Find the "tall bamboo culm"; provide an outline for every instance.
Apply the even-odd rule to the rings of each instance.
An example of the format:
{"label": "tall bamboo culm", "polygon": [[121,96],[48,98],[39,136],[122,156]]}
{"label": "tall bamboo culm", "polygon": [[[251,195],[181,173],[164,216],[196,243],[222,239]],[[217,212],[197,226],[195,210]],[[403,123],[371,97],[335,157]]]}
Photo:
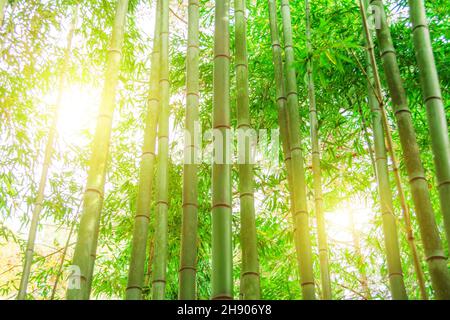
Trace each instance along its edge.
{"label": "tall bamboo culm", "polygon": [[361,123],[363,130],[364,138],[366,143],[368,147],[368,152],[371,162],[372,167],[374,172],[374,176],[376,179],[376,169],[374,153],[372,143],[370,139],[368,130],[367,126],[367,122],[364,114],[360,104],[359,103],[358,110],[358,111],[361,117]]}
{"label": "tall bamboo culm", "polygon": [[58,94],[55,106],[52,122],[50,129],[44,155],[44,160],[37,194],[34,206],[24,259],[23,264],[23,270],[21,276],[21,280],[17,299],[20,300],[26,299],[26,293],[32,266],[36,236],[44,199],[49,169],[51,164],[54,149],[53,149],[57,133],[58,114],[61,107],[63,94],[67,79],[67,73],[70,62],[70,57],[73,37],[75,32],[78,16],[78,6],[74,6],[72,15],[72,19],[69,31],[67,37],[67,43],[62,64],[61,71],[58,82]]}
{"label": "tall bamboo culm", "polygon": [[409,0],[410,16],[412,24],[412,31],[416,57],[420,73],[424,103],[426,104],[428,121],[429,126],[439,191],[441,209],[444,219],[447,242],[450,243],[450,147],[447,121],[442,96],[439,79],[436,67],[426,16],[424,0]]}
{"label": "tall bamboo culm", "polygon": [[[350,208],[349,215],[350,225],[352,236],[353,247],[356,257],[356,261],[361,279],[360,280],[361,286],[363,290],[364,294],[363,295],[365,300],[371,300],[372,296],[368,281],[366,268],[366,264],[361,248],[361,243],[359,230],[357,230],[355,223],[354,215],[354,211]],[[375,170],[375,165],[374,168]]]}
{"label": "tall bamboo culm", "polygon": [[76,223],[74,221],[71,226],[65,243],[63,252],[59,263],[58,270],[56,274],[56,278],[53,286],[52,291],[50,298],[50,300],[54,300],[56,295],[57,290],[63,273],[63,268],[66,261],[67,252],[71,244],[72,235],[75,230]]}
{"label": "tall bamboo culm", "polygon": [[[422,300],[428,300],[428,295],[426,289],[425,279],[420,256],[417,247],[411,220],[410,209],[406,199],[400,174],[400,171],[396,155],[395,154],[394,146],[391,132],[391,128],[388,121],[386,111],[384,107],[384,102],[382,98],[382,93],[381,91],[375,96],[380,107],[381,114],[386,137],[386,144],[387,150],[391,159],[391,164],[397,190],[397,194],[402,209],[402,213],[404,221],[404,225],[406,230],[406,237],[413,261],[413,263]],[[377,86],[381,89],[381,83]],[[368,89],[373,91],[373,87]],[[377,79],[379,80],[379,75]]]}
{"label": "tall bamboo culm", "polygon": [[315,214],[316,214],[318,233],[319,257],[322,283],[322,298],[325,300],[331,300],[332,296],[328,254],[328,249],[325,219],[323,209],[323,194],[321,185],[322,181],[320,159],[320,154],[318,125],[316,101],[315,96],[315,88],[313,66],[313,60],[312,62],[313,53],[311,37],[311,17],[309,0],[305,0],[306,28],[306,35],[308,56],[307,67],[308,92],[309,100],[310,125],[311,129],[312,157],[312,167],[314,182]]}
{"label": "tall bamboo culm", "polygon": [[379,107],[383,124],[387,149],[391,159],[393,172],[404,220],[406,231],[406,237],[410,248],[420,293],[423,300],[427,300],[429,296],[427,295],[424,275],[416,244],[410,216],[409,206],[408,206],[403,188],[397,159],[395,153],[391,130],[387,117],[386,111],[384,107],[384,103],[379,74],[375,56],[372,35],[369,30],[367,17],[369,5],[369,0],[364,0],[363,3],[365,12],[361,12],[363,20],[363,25],[367,48],[368,62],[371,66],[366,75],[370,75],[368,79],[369,100],[374,98]]}
{"label": "tall bamboo culm", "polygon": [[[278,123],[280,130],[280,135],[282,144],[283,156],[286,168],[289,189],[290,203],[290,211],[294,217],[294,199],[292,179],[292,159],[290,149],[289,132],[287,126],[287,103],[283,71],[282,51],[279,39],[277,20],[276,4],[274,0],[268,0],[268,6],[270,26],[272,56],[273,60],[276,89],[276,100],[278,115]],[[300,251],[297,245],[298,241],[294,240],[296,250],[298,267],[299,266],[300,257],[299,259]],[[298,233],[293,233],[296,238]]]}
{"label": "tall bamboo culm", "polygon": [[0,0],[0,27],[2,26],[4,18],[4,16],[7,6],[8,0]]}
{"label": "tall bamboo culm", "polygon": [[213,88],[214,86],[213,104],[214,156],[212,171],[212,300],[233,300],[233,276],[232,253],[232,228],[231,224],[232,210],[231,181],[231,163],[230,151],[231,145],[229,141],[231,137],[230,128],[230,82],[229,77],[230,73],[229,14],[229,0],[216,0],[215,5],[214,57]]}
{"label": "tall bamboo culm", "polygon": [[144,284],[145,267],[151,206],[151,199],[153,183],[155,156],[156,158],[155,149],[159,109],[160,54],[160,32],[161,10],[161,0],[157,0],[155,8],[155,13],[154,37],[151,61],[150,82],[149,96],[147,102],[147,113],[140,167],[139,186],[136,209],[132,247],[128,277],[128,283],[126,291],[126,300],[141,300]]}
{"label": "tall bamboo culm", "polygon": [[[389,178],[389,174],[381,109],[372,87],[376,87],[378,92],[382,92],[378,85],[380,81],[375,81],[374,77],[378,78],[377,67],[376,63],[372,58],[368,50],[367,52],[367,59],[369,63],[367,67],[368,83],[368,102],[372,115],[372,126],[375,151],[376,171],[377,180],[384,235],[385,248],[386,252],[391,294],[394,300],[404,300],[408,299],[404,283],[396,222],[393,209],[392,194]],[[369,30],[367,24],[366,11],[362,0],[360,0],[360,9],[364,26],[366,42],[367,47],[373,47]]]}
{"label": "tall bamboo culm", "polygon": [[95,261],[98,238],[100,219],[104,193],[104,189],[109,150],[113,114],[115,106],[116,90],[122,54],[121,52],[124,36],[128,4],[128,0],[118,0],[115,15],[110,46],[107,57],[104,86],[102,94],[101,102],[92,149],[90,164],[85,192],[83,202],[83,208],[73,260],[73,265],[79,267],[80,275],[74,274],[74,278],[79,276],[80,284],[80,288],[68,288],[67,293],[67,299],[72,300],[86,300],[90,298],[91,285]]}
{"label": "tall bamboo culm", "polygon": [[168,243],[168,214],[169,200],[168,196],[169,188],[169,110],[170,91],[169,70],[169,0],[161,0],[161,22],[160,37],[161,45],[160,68],[160,113],[158,125],[158,166],[157,179],[158,185],[157,194],[155,228],[155,241],[153,267],[152,292],[152,296],[153,300],[165,300],[166,275]]}
{"label": "tall bamboo culm", "polygon": [[420,156],[420,152],[416,137],[411,115],[402,81],[394,47],[384,8],[383,2],[379,0],[371,0],[370,3],[375,11],[378,15],[377,19],[380,24],[376,31],[381,53],[382,62],[394,109],[406,168],[408,173],[411,191],[418,220],[422,239],[429,268],[433,287],[437,298],[440,299],[450,299],[450,276],[446,264],[447,259],[444,253],[431,202],[428,186]]}
{"label": "tall bamboo culm", "polygon": [[287,107],[287,123],[290,134],[290,150],[292,159],[294,164],[292,167],[292,180],[294,199],[294,216],[295,228],[294,232],[298,233],[297,239],[298,243],[297,245],[300,253],[300,274],[303,299],[310,300],[315,299],[315,287],[313,270],[312,253],[309,226],[309,219],[307,207],[306,186],[303,156],[301,148],[301,144],[299,118],[299,110],[297,88],[294,53],[290,9],[288,0],[281,0],[281,8],[283,27],[285,58],[285,66],[287,90],[286,89]]}
{"label": "tall bamboo culm", "polygon": [[245,0],[235,0],[235,36],[236,58],[236,79],[237,101],[237,117],[240,140],[239,151],[239,189],[240,197],[241,229],[240,233],[242,252],[241,278],[240,293],[241,299],[248,300],[260,300],[260,280],[255,216],[254,195],[254,187],[253,168],[251,156],[251,138],[247,139],[242,137],[251,137],[251,133],[252,129],[251,125],[249,105],[248,70],[247,48],[246,37],[246,16],[245,12],[246,6]]}
{"label": "tall bamboo culm", "polygon": [[186,67],[186,75],[187,79],[186,92],[186,113],[185,126],[186,130],[185,143],[185,150],[183,180],[183,213],[181,243],[181,251],[179,277],[179,299],[184,300],[194,300],[196,297],[196,272],[197,250],[198,208],[198,168],[199,140],[196,135],[198,134],[196,128],[199,128],[199,4],[198,0],[189,0],[188,7],[188,37]]}

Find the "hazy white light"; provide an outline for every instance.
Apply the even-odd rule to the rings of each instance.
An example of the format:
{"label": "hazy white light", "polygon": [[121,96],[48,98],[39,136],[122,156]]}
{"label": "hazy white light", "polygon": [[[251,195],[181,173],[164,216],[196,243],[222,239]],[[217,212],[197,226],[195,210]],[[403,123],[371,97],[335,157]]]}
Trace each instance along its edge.
{"label": "hazy white light", "polygon": [[67,88],[63,93],[59,113],[59,117],[57,127],[59,138],[66,143],[73,144],[78,144],[82,138],[82,132],[92,127],[95,123],[96,114],[98,114],[100,93],[98,89],[92,88],[85,86],[78,85]]}

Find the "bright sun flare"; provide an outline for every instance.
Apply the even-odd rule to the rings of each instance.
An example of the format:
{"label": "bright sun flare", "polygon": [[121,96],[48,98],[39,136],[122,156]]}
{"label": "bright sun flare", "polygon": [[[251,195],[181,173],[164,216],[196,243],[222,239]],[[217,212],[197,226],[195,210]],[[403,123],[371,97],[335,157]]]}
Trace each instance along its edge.
{"label": "bright sun flare", "polygon": [[[57,128],[59,139],[63,140],[65,143],[76,144],[82,139],[81,132],[92,127],[95,122],[95,116],[98,110],[100,97],[100,93],[98,89],[81,85],[74,85],[65,89],[63,93],[59,113]],[[55,101],[56,92],[49,95],[49,100]]]}
{"label": "bright sun flare", "polygon": [[374,213],[369,204],[366,203],[360,199],[351,199],[353,200],[342,203],[332,212],[325,212],[325,217],[327,224],[327,231],[330,237],[340,242],[352,242],[352,233],[351,229],[352,225],[352,218],[355,229],[361,232],[368,232],[368,229],[374,216]]}

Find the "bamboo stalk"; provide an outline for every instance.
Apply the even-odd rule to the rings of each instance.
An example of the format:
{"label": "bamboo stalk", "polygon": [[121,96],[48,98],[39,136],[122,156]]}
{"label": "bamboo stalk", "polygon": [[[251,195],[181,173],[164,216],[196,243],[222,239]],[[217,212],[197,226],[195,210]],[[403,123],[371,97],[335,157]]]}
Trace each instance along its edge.
{"label": "bamboo stalk", "polygon": [[154,253],[154,239],[150,238],[148,242],[149,242],[148,249],[148,257],[147,268],[144,281],[144,286],[142,294],[142,299],[147,300],[151,298],[151,289],[152,273],[152,269]]}
{"label": "bamboo stalk", "polygon": [[317,223],[318,233],[319,255],[321,275],[322,285],[322,296],[324,300],[331,300],[332,296],[331,285],[328,256],[328,250],[326,226],[323,208],[322,176],[321,172],[319,138],[317,112],[315,94],[314,71],[313,63],[312,59],[313,53],[311,37],[310,5],[309,0],[305,0],[306,30],[307,49],[308,53],[307,68],[309,107],[311,132],[312,154],[312,166],[314,185],[314,189],[315,207]]}
{"label": "bamboo stalk", "polygon": [[17,299],[22,300],[26,299],[26,293],[32,266],[36,236],[37,234],[40,216],[42,210],[49,169],[51,164],[57,132],[56,133],[59,113],[61,106],[63,93],[66,85],[68,68],[70,63],[70,56],[72,49],[72,42],[76,27],[78,16],[78,6],[74,6],[73,15],[69,31],[67,37],[67,43],[65,51],[60,75],[58,85],[58,94],[52,121],[45,150],[43,167],[42,168],[38,191],[34,205],[34,209],[32,215],[31,223],[28,236],[27,245],[24,257],[23,269]]}
{"label": "bamboo stalk", "polygon": [[[372,79],[369,78],[367,73],[364,69],[355,55],[354,56],[368,81],[369,93],[373,95],[379,105],[385,134],[385,139],[387,150],[391,159],[393,173],[404,220],[407,237],[408,245],[410,249],[422,299],[424,300],[428,300],[428,296],[426,291],[424,275],[417,248],[411,222],[409,205],[407,203],[401,179],[399,167],[395,153],[393,141],[391,132],[391,128],[388,121],[381,90],[380,78],[378,72],[378,68],[375,72],[375,76],[372,75]],[[370,63],[374,62],[376,65],[372,39],[370,39],[372,44],[367,46],[367,51]],[[365,0],[365,7],[368,8],[367,0]]]}
{"label": "bamboo stalk", "polygon": [[450,276],[446,264],[446,257],[444,253],[431,202],[428,186],[420,156],[420,152],[416,137],[411,115],[401,77],[395,50],[386,17],[383,2],[379,0],[371,0],[370,4],[378,9],[380,27],[377,31],[377,36],[380,47],[383,65],[393,105],[398,127],[406,168],[408,172],[409,180],[415,208],[418,220],[427,261],[429,266],[432,283],[436,295],[438,299],[450,299]]}
{"label": "bamboo stalk", "polygon": [[183,177],[183,214],[181,244],[181,251],[179,277],[179,299],[184,300],[195,300],[196,296],[196,271],[197,249],[198,209],[198,165],[197,156],[200,147],[196,138],[196,127],[199,121],[199,9],[199,4],[198,0],[189,0],[188,9],[188,38],[186,63],[187,67],[186,75],[187,79],[186,94],[186,112],[185,127],[188,134],[185,137],[185,159]]}
{"label": "bamboo stalk", "polygon": [[50,300],[54,300],[56,295],[56,293],[62,273],[62,270],[64,266],[64,263],[66,259],[68,249],[70,245],[70,241],[76,224],[77,223],[73,222],[70,229],[69,234],[67,237],[63,252],[61,256],[60,262],[58,268],[55,281],[53,286],[51,295]]}
{"label": "bamboo stalk", "polygon": [[0,28],[3,25],[4,15],[7,7],[8,1],[9,0],[0,0]]}
{"label": "bamboo stalk", "polygon": [[[283,158],[286,168],[289,189],[290,205],[290,210],[293,217],[294,215],[294,198],[292,180],[292,159],[290,149],[290,141],[289,132],[287,126],[287,113],[286,109],[287,101],[286,97],[283,70],[282,55],[282,51],[279,39],[276,11],[276,4],[274,0],[268,0],[269,18],[270,23],[271,43],[276,89],[276,100],[278,115],[278,123],[280,130],[280,135],[282,144]],[[294,240],[297,257],[297,262],[299,269],[299,257],[300,251],[297,245],[299,242]],[[298,236],[295,232],[293,236]]]}
{"label": "bamboo stalk", "polygon": [[287,104],[287,123],[290,134],[290,149],[292,158],[295,165],[292,166],[292,181],[294,197],[294,210],[295,232],[298,233],[297,239],[300,252],[300,274],[303,297],[306,300],[310,300],[315,299],[315,287],[313,270],[312,253],[309,226],[309,219],[307,207],[306,187],[303,156],[301,148],[301,143],[298,107],[298,99],[296,77],[294,52],[293,45],[291,20],[289,4],[289,0],[281,0],[281,7],[283,26],[285,58],[286,64],[285,70],[286,72],[287,94],[286,92]]}
{"label": "bamboo stalk", "polygon": [[136,209],[135,222],[127,286],[126,295],[126,300],[141,300],[144,282],[146,251],[150,216],[155,157],[155,148],[159,110],[160,52],[160,38],[161,0],[158,0],[155,7],[156,15],[154,30],[154,37],[151,62],[150,84],[149,94],[147,102],[147,112],[146,125],[144,133],[144,142],[142,150],[140,169],[139,186]]}
{"label": "bamboo stalk", "polygon": [[376,169],[374,153],[373,148],[371,140],[370,142],[369,133],[367,127],[367,123],[363,112],[360,104],[358,102],[359,106],[358,110],[361,117],[361,123],[365,140],[368,146],[368,151],[374,173],[375,179],[376,177]]}
{"label": "bamboo stalk", "polygon": [[[406,292],[403,276],[397,230],[392,201],[392,193],[389,178],[389,174],[381,108],[379,102],[371,88],[376,87],[378,96],[382,96],[376,62],[374,58],[373,51],[367,50],[367,59],[369,62],[366,72],[368,76],[368,102],[372,112],[372,124],[374,139],[377,179],[381,210],[382,216],[384,236],[391,292],[393,300],[404,300],[408,298]],[[362,0],[360,0],[360,9],[363,22],[367,47],[373,48],[371,37],[368,26],[365,6]]]}
{"label": "bamboo stalk", "polygon": [[361,279],[361,284],[364,294],[364,300],[371,300],[372,296],[370,288],[368,284],[368,279],[366,269],[366,263],[365,263],[361,248],[361,244],[359,232],[356,228],[354,218],[354,213],[352,209],[349,212],[351,230],[352,232],[352,239],[359,271]]}
{"label": "bamboo stalk", "polygon": [[83,211],[81,216],[76,247],[73,259],[73,265],[78,266],[80,270],[80,288],[69,288],[67,291],[67,299],[72,300],[87,300],[90,296],[91,286],[97,248],[99,228],[107,166],[112,125],[112,119],[115,106],[116,90],[118,79],[121,58],[122,56],[121,50],[123,42],[128,4],[128,0],[118,0],[114,22],[110,46],[107,57],[104,86],[102,94],[101,104],[95,133],[90,161],[90,167],[83,202]]}
{"label": "bamboo stalk", "polygon": [[153,300],[164,300],[165,296],[168,241],[168,226],[169,188],[169,115],[170,86],[169,73],[169,0],[161,0],[161,24],[160,35],[161,39],[160,74],[160,114],[158,126],[158,171],[157,175],[158,187],[156,209],[154,258],[153,265],[152,294]]}
{"label": "bamboo stalk", "polygon": [[[258,255],[257,244],[256,223],[255,218],[253,165],[251,162],[251,142],[245,138],[240,140],[244,145],[239,145],[239,159],[245,163],[239,163],[239,188],[240,196],[241,228],[240,232],[242,252],[241,281],[240,295],[243,300],[260,300],[260,279]],[[246,7],[245,0],[235,0],[235,36],[236,58],[236,79],[237,101],[237,117],[239,134],[244,137],[251,136],[245,133],[252,132],[249,105],[248,68],[246,33],[246,16],[245,11]]]}
{"label": "bamboo stalk", "polygon": [[213,100],[213,128],[215,137],[214,142],[214,160],[212,171],[212,293],[212,300],[233,300],[233,276],[232,253],[232,229],[231,224],[232,212],[230,148],[231,129],[230,124],[230,81],[229,77],[230,73],[229,14],[229,0],[216,0],[215,5],[214,57],[213,85],[214,89]]}
{"label": "bamboo stalk", "polygon": [[430,130],[429,134],[431,139],[437,178],[441,209],[444,220],[447,242],[450,242],[450,144],[449,140],[447,120],[437,71],[427,21],[424,0],[409,0],[410,16],[412,24],[412,31],[417,63],[420,71],[423,97],[427,110],[428,125]]}
{"label": "bamboo stalk", "polygon": [[[406,236],[413,260],[414,267],[416,274],[422,300],[428,300],[428,295],[426,291],[425,279],[415,240],[414,232],[413,232],[409,206],[407,203],[406,198],[401,180],[400,171],[393,144],[391,129],[387,119],[387,115],[383,103],[380,106],[384,130],[386,134],[386,147],[391,159],[393,173],[400,203],[402,209],[402,213],[405,224],[406,232]],[[378,85],[381,89],[381,84]]]}

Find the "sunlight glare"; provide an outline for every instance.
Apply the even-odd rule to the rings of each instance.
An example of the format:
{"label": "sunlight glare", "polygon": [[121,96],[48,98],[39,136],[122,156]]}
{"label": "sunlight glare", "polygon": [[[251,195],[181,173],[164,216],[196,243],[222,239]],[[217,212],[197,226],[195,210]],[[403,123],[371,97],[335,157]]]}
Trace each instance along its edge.
{"label": "sunlight glare", "polygon": [[78,85],[69,87],[63,92],[61,105],[60,108],[57,128],[60,139],[70,144],[77,144],[81,142],[83,131],[87,130],[95,125],[95,116],[98,112],[100,96],[100,91],[97,89],[85,86]]}
{"label": "sunlight glare", "polygon": [[336,241],[341,242],[349,243],[353,241],[352,230],[352,219],[351,215],[353,215],[353,221],[355,229],[359,232],[367,232],[372,220],[374,216],[373,210],[371,209],[369,205],[360,199],[354,199],[352,200],[341,204],[333,211],[329,212],[325,212],[325,218],[327,222],[327,228],[330,238]]}

